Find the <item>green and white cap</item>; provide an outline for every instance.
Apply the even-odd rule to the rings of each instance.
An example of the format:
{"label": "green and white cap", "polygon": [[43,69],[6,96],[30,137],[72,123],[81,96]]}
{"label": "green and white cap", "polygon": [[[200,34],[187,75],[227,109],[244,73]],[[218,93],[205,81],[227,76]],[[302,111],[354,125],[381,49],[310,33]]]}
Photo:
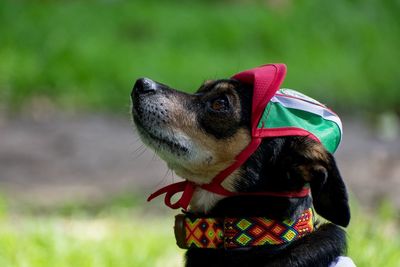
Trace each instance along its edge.
{"label": "green and white cap", "polygon": [[268,103],[261,117],[257,128],[263,132],[262,136],[282,136],[297,135],[308,136],[321,142],[330,153],[335,152],[342,138],[342,124],[338,115],[321,103],[314,99],[301,93],[291,89],[279,89]]}

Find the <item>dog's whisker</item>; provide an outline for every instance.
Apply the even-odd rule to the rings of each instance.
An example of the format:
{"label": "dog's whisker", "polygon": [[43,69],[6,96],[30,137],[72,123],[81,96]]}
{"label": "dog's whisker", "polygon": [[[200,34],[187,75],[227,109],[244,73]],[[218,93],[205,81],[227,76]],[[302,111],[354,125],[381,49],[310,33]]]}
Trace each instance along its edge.
{"label": "dog's whisker", "polygon": [[165,183],[165,179],[166,180],[168,175],[171,170],[172,169],[167,168],[167,169],[164,176],[163,177],[155,186],[156,187],[158,187]]}
{"label": "dog's whisker", "polygon": [[[129,154],[131,158],[134,158],[137,154],[139,152],[139,148],[135,148],[137,149],[131,150]],[[146,149],[143,147],[141,149],[140,147],[140,151],[142,149]]]}
{"label": "dog's whisker", "polygon": [[169,173],[170,169],[168,167],[163,177],[163,180],[166,179]]}
{"label": "dog's whisker", "polygon": [[133,151],[133,153],[138,153],[139,152],[143,150],[141,149],[146,149],[144,144],[141,144],[140,146]]}
{"label": "dog's whisker", "polygon": [[147,166],[147,168],[151,168],[151,166],[153,163],[153,162],[157,160],[157,156],[156,152],[152,151],[152,155],[153,153],[152,158],[152,159],[148,161]]}
{"label": "dog's whisker", "polygon": [[173,170],[171,170],[172,182],[174,183],[175,182],[175,178]]}
{"label": "dog's whisker", "polygon": [[142,156],[147,150],[147,149],[145,146],[144,148],[140,153],[139,151],[138,155],[137,155],[132,159],[135,160],[136,160]]}

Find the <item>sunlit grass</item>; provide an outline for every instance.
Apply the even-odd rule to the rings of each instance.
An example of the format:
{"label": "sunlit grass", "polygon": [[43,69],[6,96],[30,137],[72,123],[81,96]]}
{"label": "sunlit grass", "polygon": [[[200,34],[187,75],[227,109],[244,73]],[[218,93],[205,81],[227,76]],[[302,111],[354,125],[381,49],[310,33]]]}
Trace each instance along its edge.
{"label": "sunlit grass", "polygon": [[[143,215],[137,211],[124,213],[118,212],[101,215],[79,216],[74,215],[66,217],[59,215],[4,215],[0,221],[0,266],[9,267],[54,267],[70,267],[137,266],[144,267],[148,266],[173,267],[183,266],[183,252],[175,244],[172,227],[173,223],[173,215]],[[400,237],[395,212],[378,212],[376,216],[362,214],[356,207],[353,213],[353,220],[348,230],[349,244],[349,254],[359,267],[376,266],[397,267],[400,261]]]}
{"label": "sunlit grass", "polygon": [[400,263],[400,232],[399,228],[400,224],[400,218],[399,214],[388,202],[384,202],[376,213],[369,213],[368,215],[362,212],[362,209],[354,205],[352,210],[353,214],[352,220],[348,230],[349,254],[355,261],[358,266],[384,266],[397,267]]}
{"label": "sunlit grass", "polygon": [[124,217],[88,218],[84,219],[80,218],[40,217],[18,217],[3,219],[0,223],[0,266],[5,267],[11,266],[64,267],[78,267],[129,266],[152,267],[156,266],[163,267],[173,267],[180,266],[182,261],[182,252],[175,245],[172,234],[171,218],[144,217]]}
{"label": "sunlit grass", "polygon": [[241,70],[271,62],[286,62],[289,68],[284,86],[300,90],[334,107],[345,109],[389,110],[398,108],[400,103],[398,66],[400,34],[398,10],[398,1],[348,1],[344,0],[328,1],[321,5],[320,1],[155,1],[151,0],[121,1],[26,1],[2,0],[0,4],[0,23],[2,27],[0,37],[0,105],[4,105],[6,110],[20,110],[21,106],[32,105],[36,107],[87,110],[112,110],[116,112],[126,112],[129,101],[129,93],[136,78],[146,76],[186,91],[195,91],[204,79],[227,77]]}

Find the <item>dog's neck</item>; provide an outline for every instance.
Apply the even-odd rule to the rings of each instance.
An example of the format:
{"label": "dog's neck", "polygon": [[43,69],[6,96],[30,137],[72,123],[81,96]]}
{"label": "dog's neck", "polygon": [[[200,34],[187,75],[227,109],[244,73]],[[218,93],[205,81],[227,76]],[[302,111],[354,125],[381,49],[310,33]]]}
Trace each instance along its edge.
{"label": "dog's neck", "polygon": [[308,208],[312,207],[312,201],[311,197],[299,198],[286,198],[262,196],[243,196],[225,197],[199,188],[195,193],[193,199],[191,207],[190,205],[189,213],[201,216],[207,216],[214,217],[218,216],[222,217],[227,216],[233,217],[268,216],[268,217],[272,216],[278,219],[295,218],[300,213]]}
{"label": "dog's neck", "polygon": [[312,209],[303,210],[299,217],[295,219],[278,220],[267,217],[214,217],[199,217],[192,214],[180,214],[175,217],[175,224],[174,228],[177,245],[181,248],[200,248],[207,249],[211,248],[216,249],[220,248],[231,249],[239,249],[262,246],[279,246],[286,245],[313,232],[314,226],[314,218]]}
{"label": "dog's neck", "polygon": [[[225,196],[214,193],[198,187],[195,191],[192,199],[190,203],[190,212],[200,214],[208,214],[217,203],[221,200],[225,198]],[[240,173],[237,169],[222,182],[222,186],[226,189],[232,192],[236,192],[236,188],[234,187],[235,181],[241,179]]]}
{"label": "dog's neck", "polygon": [[191,213],[198,214],[208,214],[218,202],[224,198],[224,196],[213,193],[208,191],[201,188],[197,188],[195,192],[192,199],[190,206],[189,212]]}
{"label": "dog's neck", "polygon": [[[296,199],[259,196],[236,196],[218,200],[214,199],[217,203],[207,212],[196,212],[192,211],[176,216],[174,229],[175,231],[175,236],[178,246],[185,249],[208,249],[212,248],[217,249],[223,248],[231,250],[240,250],[253,248],[262,246],[272,252],[282,248],[303,237],[313,232],[314,226],[314,221],[311,202],[311,197],[297,198]],[[208,198],[204,192],[203,198]]]}
{"label": "dog's neck", "polygon": [[[196,223],[192,224],[192,222],[198,222],[205,218],[209,218],[213,221],[219,222],[232,219],[235,221],[242,221],[242,219],[254,218],[258,217],[257,221],[267,220],[283,227],[287,224],[283,222],[299,220],[304,212],[312,208],[312,200],[311,196],[301,197],[296,198],[259,195],[241,195],[226,197],[198,188],[195,192],[191,202],[189,211],[187,215],[190,220],[194,218],[196,220],[189,223],[192,225],[197,225]],[[292,177],[287,182],[286,172],[281,172],[279,167],[275,162],[277,159],[271,156],[277,154],[271,151],[273,149],[281,149],[282,143],[275,141],[272,143],[268,142],[264,142],[258,151],[250,157],[246,163],[232,175],[225,180],[223,186],[231,191],[252,193],[257,192],[280,192],[288,190],[298,191],[304,187],[304,181],[298,178]],[[285,241],[271,246],[271,250],[279,247],[289,245]],[[265,235],[270,235],[266,231]]]}
{"label": "dog's neck", "polygon": [[268,217],[276,219],[282,219],[282,220],[295,218],[303,211],[311,207],[312,207],[312,198],[308,196],[303,198],[286,198],[262,196],[237,196],[222,198],[219,196],[209,192],[199,192],[198,198],[202,197],[204,201],[203,205],[192,208],[189,213],[199,216],[208,217]]}
{"label": "dog's neck", "polygon": [[[242,196],[226,197],[198,188],[195,192],[191,203],[189,212],[203,216],[229,216],[233,217],[264,216],[273,217],[276,219],[296,218],[301,212],[313,206],[311,197],[299,198],[271,197],[267,196]],[[278,154],[272,150],[281,150],[284,144],[282,140],[275,139],[270,141],[264,141],[259,149],[247,160],[243,166],[225,179],[222,185],[227,189],[234,192],[286,191],[289,190],[298,191],[305,185],[301,179],[291,178],[289,185],[276,184],[276,181],[285,181],[286,179],[276,166],[275,161],[279,161],[273,155]]]}

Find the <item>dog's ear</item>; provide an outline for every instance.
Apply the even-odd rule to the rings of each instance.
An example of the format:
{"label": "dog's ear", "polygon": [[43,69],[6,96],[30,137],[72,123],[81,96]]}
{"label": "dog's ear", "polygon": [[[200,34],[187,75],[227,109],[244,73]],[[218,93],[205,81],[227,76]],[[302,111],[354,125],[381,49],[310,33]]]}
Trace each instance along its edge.
{"label": "dog's ear", "polygon": [[326,151],[326,160],[325,164],[321,165],[318,164],[311,169],[309,175],[309,180],[314,207],[317,213],[326,219],[338,225],[345,227],[349,224],[350,218],[350,209],[348,203],[348,197],[346,188],[335,161],[333,155]]}
{"label": "dog's ear", "polygon": [[291,151],[295,151],[295,156],[292,161],[294,168],[291,169],[303,182],[305,181],[310,184],[314,207],[317,213],[326,219],[338,225],[345,227],[349,224],[350,218],[350,211],[348,203],[348,197],[345,185],[339,171],[334,158],[332,154],[327,151],[322,144],[307,138],[296,138],[292,144]]}

